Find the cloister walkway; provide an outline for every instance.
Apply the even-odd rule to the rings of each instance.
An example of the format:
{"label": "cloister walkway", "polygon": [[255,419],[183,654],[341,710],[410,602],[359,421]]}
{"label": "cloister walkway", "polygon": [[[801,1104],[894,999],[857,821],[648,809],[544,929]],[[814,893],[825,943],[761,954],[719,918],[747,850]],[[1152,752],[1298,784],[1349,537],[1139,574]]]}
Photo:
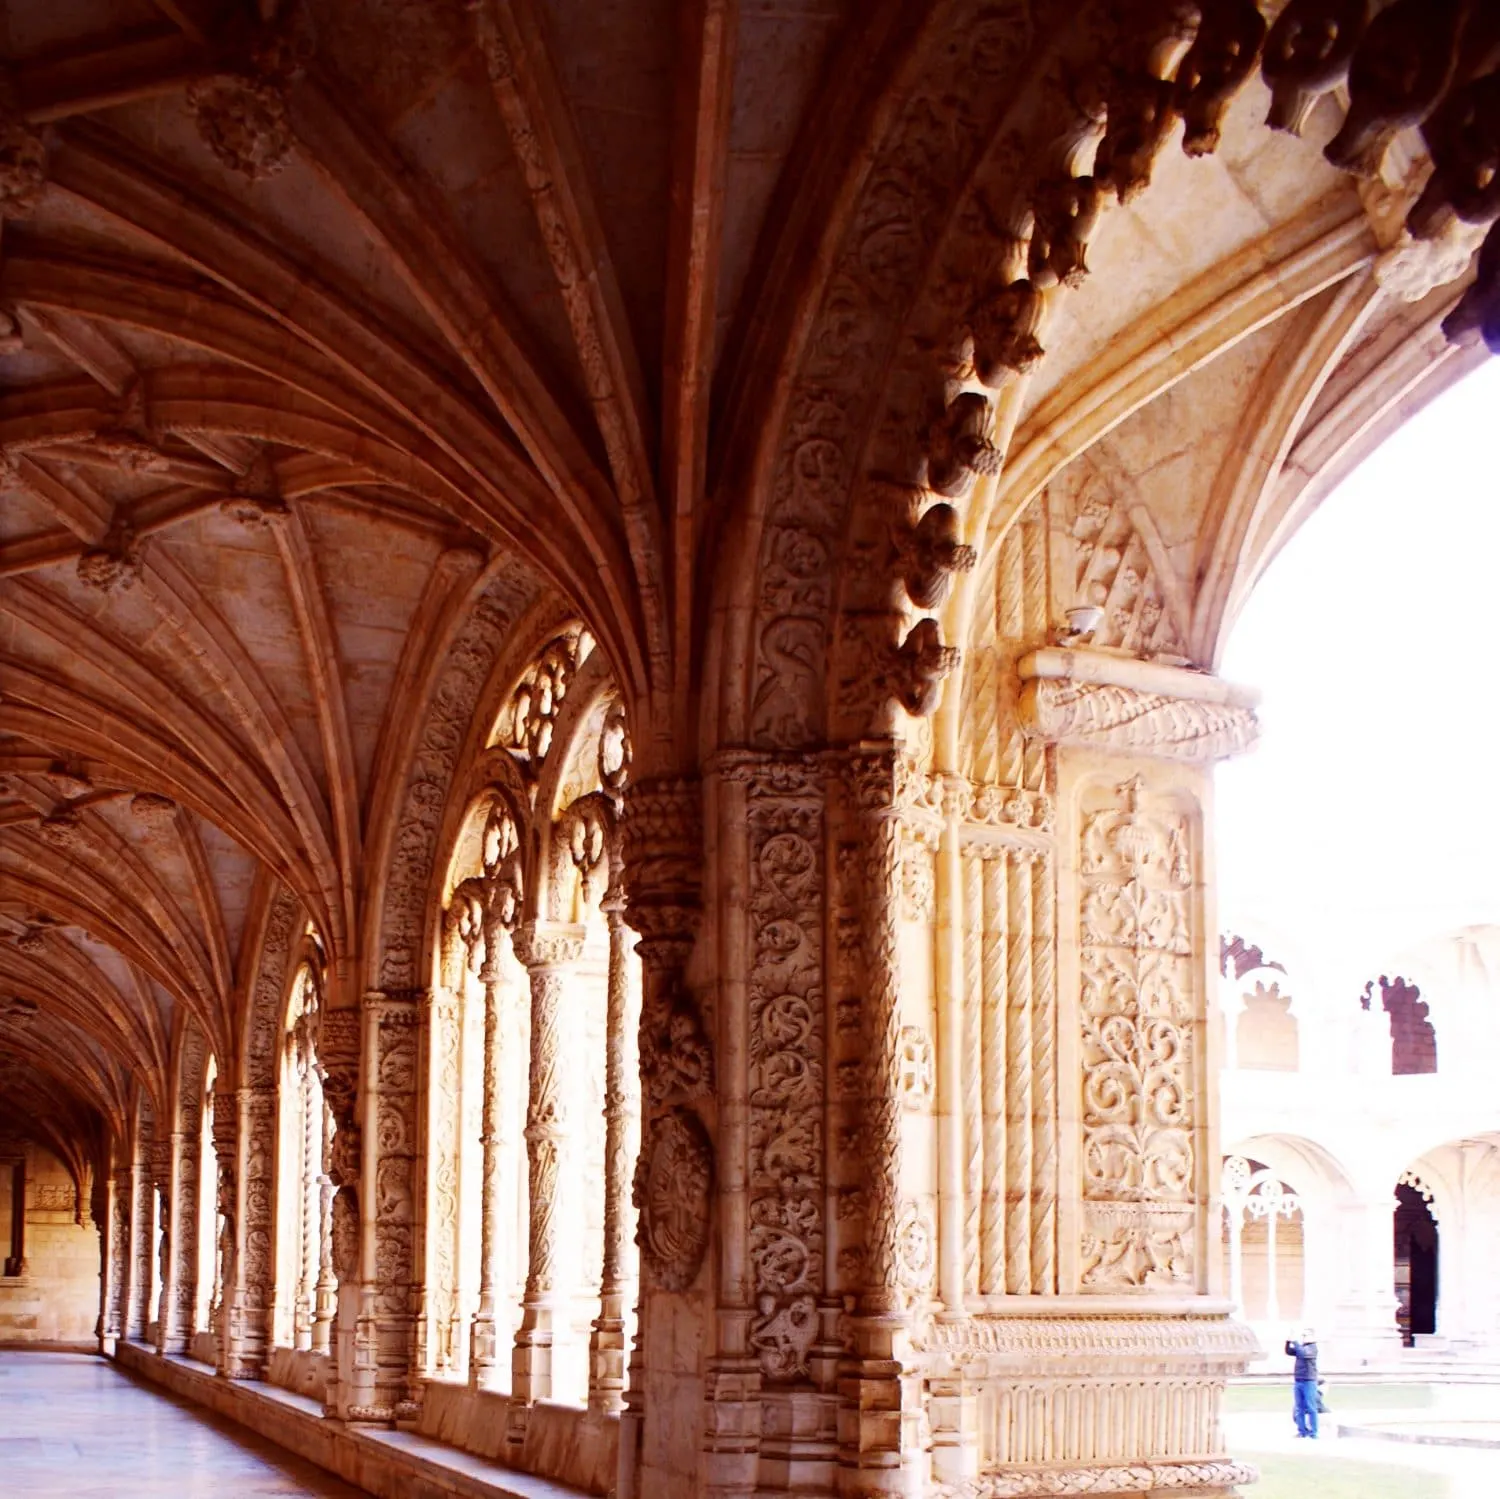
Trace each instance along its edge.
{"label": "cloister walkway", "polygon": [[13,1499],[139,1499],[169,1494],[177,1499],[256,1499],[260,1496],[314,1496],[318,1499],[359,1499],[360,1492],[248,1431],[137,1382],[104,1359],[84,1354],[0,1352],[0,1493]]}

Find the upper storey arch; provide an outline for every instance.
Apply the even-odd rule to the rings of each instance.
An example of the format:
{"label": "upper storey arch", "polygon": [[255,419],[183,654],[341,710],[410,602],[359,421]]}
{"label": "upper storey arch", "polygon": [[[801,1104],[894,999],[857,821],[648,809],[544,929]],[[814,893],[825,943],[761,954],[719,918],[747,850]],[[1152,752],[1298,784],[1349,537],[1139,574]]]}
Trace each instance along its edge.
{"label": "upper storey arch", "polygon": [[[717,715],[720,740],[792,748],[889,732],[907,712],[943,702],[933,733],[941,760],[959,769],[960,694],[937,686],[992,631],[996,570],[1010,528],[1041,505],[1050,481],[1111,437],[1117,449],[1103,498],[1140,537],[1128,574],[1155,573],[1153,611],[1177,616],[1159,654],[1210,667],[1237,599],[1296,515],[1299,494],[1400,414],[1422,359],[1396,351],[1405,337],[1434,354],[1444,334],[1469,342],[1482,321],[1487,273],[1458,311],[1465,271],[1495,212],[1449,129],[1489,84],[1493,37],[1484,8],[1454,7],[1427,36],[1414,6],[1394,6],[1357,41],[1353,104],[1329,92],[1339,68],[1303,55],[1251,5],[1120,9],[1100,4],[1048,27],[994,7],[944,7],[904,42],[902,84],[862,122],[869,135],[811,250],[786,358],[743,491],[744,544],[760,558],[756,596],[729,576],[718,636],[731,663]],[[1421,100],[1383,95],[1374,60],[1401,46],[1447,57]],[[1049,593],[1032,645],[1046,644],[1070,599]],[[1297,454],[1296,442],[1342,402],[1342,412]],[[1301,140],[1266,128],[1267,115],[1299,124]],[[970,66],[943,70],[963,36]],[[956,507],[923,532],[918,522],[942,504]],[[1194,427],[1207,410],[1222,429]],[[1304,23],[1320,7],[1291,7]]]}

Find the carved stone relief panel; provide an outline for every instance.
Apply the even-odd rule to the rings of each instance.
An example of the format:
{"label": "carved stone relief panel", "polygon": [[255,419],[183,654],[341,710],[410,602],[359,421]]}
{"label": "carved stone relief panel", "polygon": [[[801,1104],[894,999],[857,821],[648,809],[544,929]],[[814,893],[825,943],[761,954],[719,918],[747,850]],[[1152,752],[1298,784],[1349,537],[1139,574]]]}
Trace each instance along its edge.
{"label": "carved stone relief panel", "polygon": [[1203,938],[1196,889],[1199,836],[1196,811],[1133,776],[1117,784],[1088,783],[1082,793],[1079,858],[1079,914],[1083,1219],[1080,1273],[1084,1291],[1189,1290],[1195,1284],[1196,1188],[1194,1129],[1197,1115],[1195,1025],[1202,1001],[1197,960]]}
{"label": "carved stone relief panel", "polygon": [[404,1396],[413,1320],[414,1238],[417,1229],[415,1171],[418,1142],[417,1112],[421,1009],[418,995],[367,994],[368,1022],[378,1026],[375,1050],[377,1071],[374,1276],[376,1288],[375,1396],[377,1408],[394,1410]]}
{"label": "carved stone relief panel", "polygon": [[807,1377],[809,1352],[817,1330],[816,1301],[823,1288],[825,1048],[823,922],[824,918],[823,767],[809,757],[762,762],[748,768],[751,967],[749,976],[750,1254],[758,1312],[750,1331],[764,1375],[773,1381]]}
{"label": "carved stone relief panel", "polygon": [[432,1368],[441,1374],[454,1368],[460,1356],[457,1295],[459,1212],[458,1150],[461,1101],[462,1014],[455,992],[446,987],[438,991],[432,1008],[430,1041],[432,1077],[427,1123],[431,1168],[428,1233],[429,1255],[429,1349]]}

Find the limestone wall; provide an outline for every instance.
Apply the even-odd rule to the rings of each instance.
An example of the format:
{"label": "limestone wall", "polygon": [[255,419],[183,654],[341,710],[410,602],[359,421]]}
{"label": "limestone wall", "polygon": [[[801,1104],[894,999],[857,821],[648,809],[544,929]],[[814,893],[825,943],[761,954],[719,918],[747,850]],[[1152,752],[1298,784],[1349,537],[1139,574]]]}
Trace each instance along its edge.
{"label": "limestone wall", "polygon": [[93,1342],[99,1308],[99,1234],[84,1212],[85,1225],[79,1226],[76,1188],[65,1167],[49,1152],[35,1144],[26,1145],[25,1273],[18,1277],[0,1277],[0,1342]]}

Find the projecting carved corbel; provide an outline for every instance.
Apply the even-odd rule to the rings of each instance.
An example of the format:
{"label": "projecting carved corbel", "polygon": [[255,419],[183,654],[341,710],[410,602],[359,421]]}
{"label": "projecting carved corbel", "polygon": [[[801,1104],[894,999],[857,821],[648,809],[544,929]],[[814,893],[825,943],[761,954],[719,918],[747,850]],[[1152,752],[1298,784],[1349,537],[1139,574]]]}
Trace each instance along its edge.
{"label": "projecting carved corbel", "polygon": [[1407,218],[1407,228],[1414,237],[1425,240],[1440,236],[1455,216],[1465,224],[1484,229],[1500,218],[1500,105],[1500,74],[1489,74],[1454,91],[1423,125],[1422,134],[1433,162],[1433,172]]}
{"label": "projecting carved corbel", "polygon": [[989,441],[990,411],[988,400],[976,392],[965,392],[955,397],[933,421],[926,434],[924,475],[925,487],[946,498],[957,498],[967,493],[978,475],[997,473],[1003,454]]}
{"label": "projecting carved corbel", "polygon": [[889,680],[891,696],[914,717],[927,717],[936,707],[943,680],[957,667],[960,656],[958,648],[943,645],[937,620],[925,618],[918,621],[896,652]]}
{"label": "projecting carved corbel", "polygon": [[946,502],[939,502],[926,510],[916,524],[897,538],[898,551],[904,564],[903,579],[907,593],[914,605],[923,610],[937,608],[947,597],[955,574],[970,571],[976,563],[975,548],[960,543],[959,519],[956,510]]}
{"label": "projecting carved corbel", "polygon": [[1490,230],[1480,251],[1476,277],[1456,307],[1443,322],[1443,332],[1450,343],[1461,345],[1470,344],[1482,338],[1492,352],[1500,355],[1500,222]]}
{"label": "projecting carved corbel", "polygon": [[1034,285],[1044,289],[1060,284],[1073,288],[1081,286],[1088,273],[1086,250],[1103,208],[1100,186],[1092,177],[1062,177],[1040,183],[1032,195],[1032,224],[1028,254],[1030,278]]}
{"label": "projecting carved corbel", "polygon": [[1018,708],[1025,732],[1056,744],[1206,764],[1248,750],[1256,740],[1259,726],[1253,709],[1259,695],[1207,674],[1087,649],[1044,648],[1025,657],[1017,666],[1024,686]]}
{"label": "projecting carved corbel", "polygon": [[1420,122],[1433,109],[1453,77],[1465,8],[1461,0],[1398,0],[1374,20],[1354,53],[1349,72],[1350,106],[1342,128],[1324,150],[1331,164],[1361,177],[1376,177],[1390,142],[1402,130]]}
{"label": "projecting carved corbel", "polygon": [[1024,374],[1033,368],[1046,353],[1037,335],[1044,305],[1041,293],[1029,280],[1022,278],[998,285],[978,301],[968,317],[968,332],[972,342],[972,362],[976,378],[989,389],[998,389],[1010,373]]}
{"label": "projecting carved corbel", "polygon": [[1190,157],[1212,154],[1219,146],[1222,122],[1232,100],[1256,67],[1268,25],[1253,0],[1205,0],[1197,36],[1177,71],[1174,104],[1184,121],[1183,149]]}
{"label": "projecting carved corbel", "polygon": [[1264,46],[1262,69],[1273,96],[1266,122],[1273,128],[1301,136],[1317,100],[1346,81],[1354,52],[1368,25],[1369,0],[1292,0],[1276,21]]}
{"label": "projecting carved corbel", "polygon": [[1095,159],[1095,176],[1101,186],[1113,192],[1120,202],[1129,203],[1149,186],[1154,163],[1178,117],[1174,103],[1175,85],[1169,80],[1121,69],[1111,79],[1108,86],[1108,126]]}
{"label": "projecting carved corbel", "polygon": [[229,39],[224,50],[236,60],[228,69],[188,87],[187,103],[204,141],[224,165],[257,182],[282,170],[295,144],[287,112],[286,89],[303,75],[313,52],[314,40],[305,7],[299,4],[284,5],[277,19],[244,39]]}

